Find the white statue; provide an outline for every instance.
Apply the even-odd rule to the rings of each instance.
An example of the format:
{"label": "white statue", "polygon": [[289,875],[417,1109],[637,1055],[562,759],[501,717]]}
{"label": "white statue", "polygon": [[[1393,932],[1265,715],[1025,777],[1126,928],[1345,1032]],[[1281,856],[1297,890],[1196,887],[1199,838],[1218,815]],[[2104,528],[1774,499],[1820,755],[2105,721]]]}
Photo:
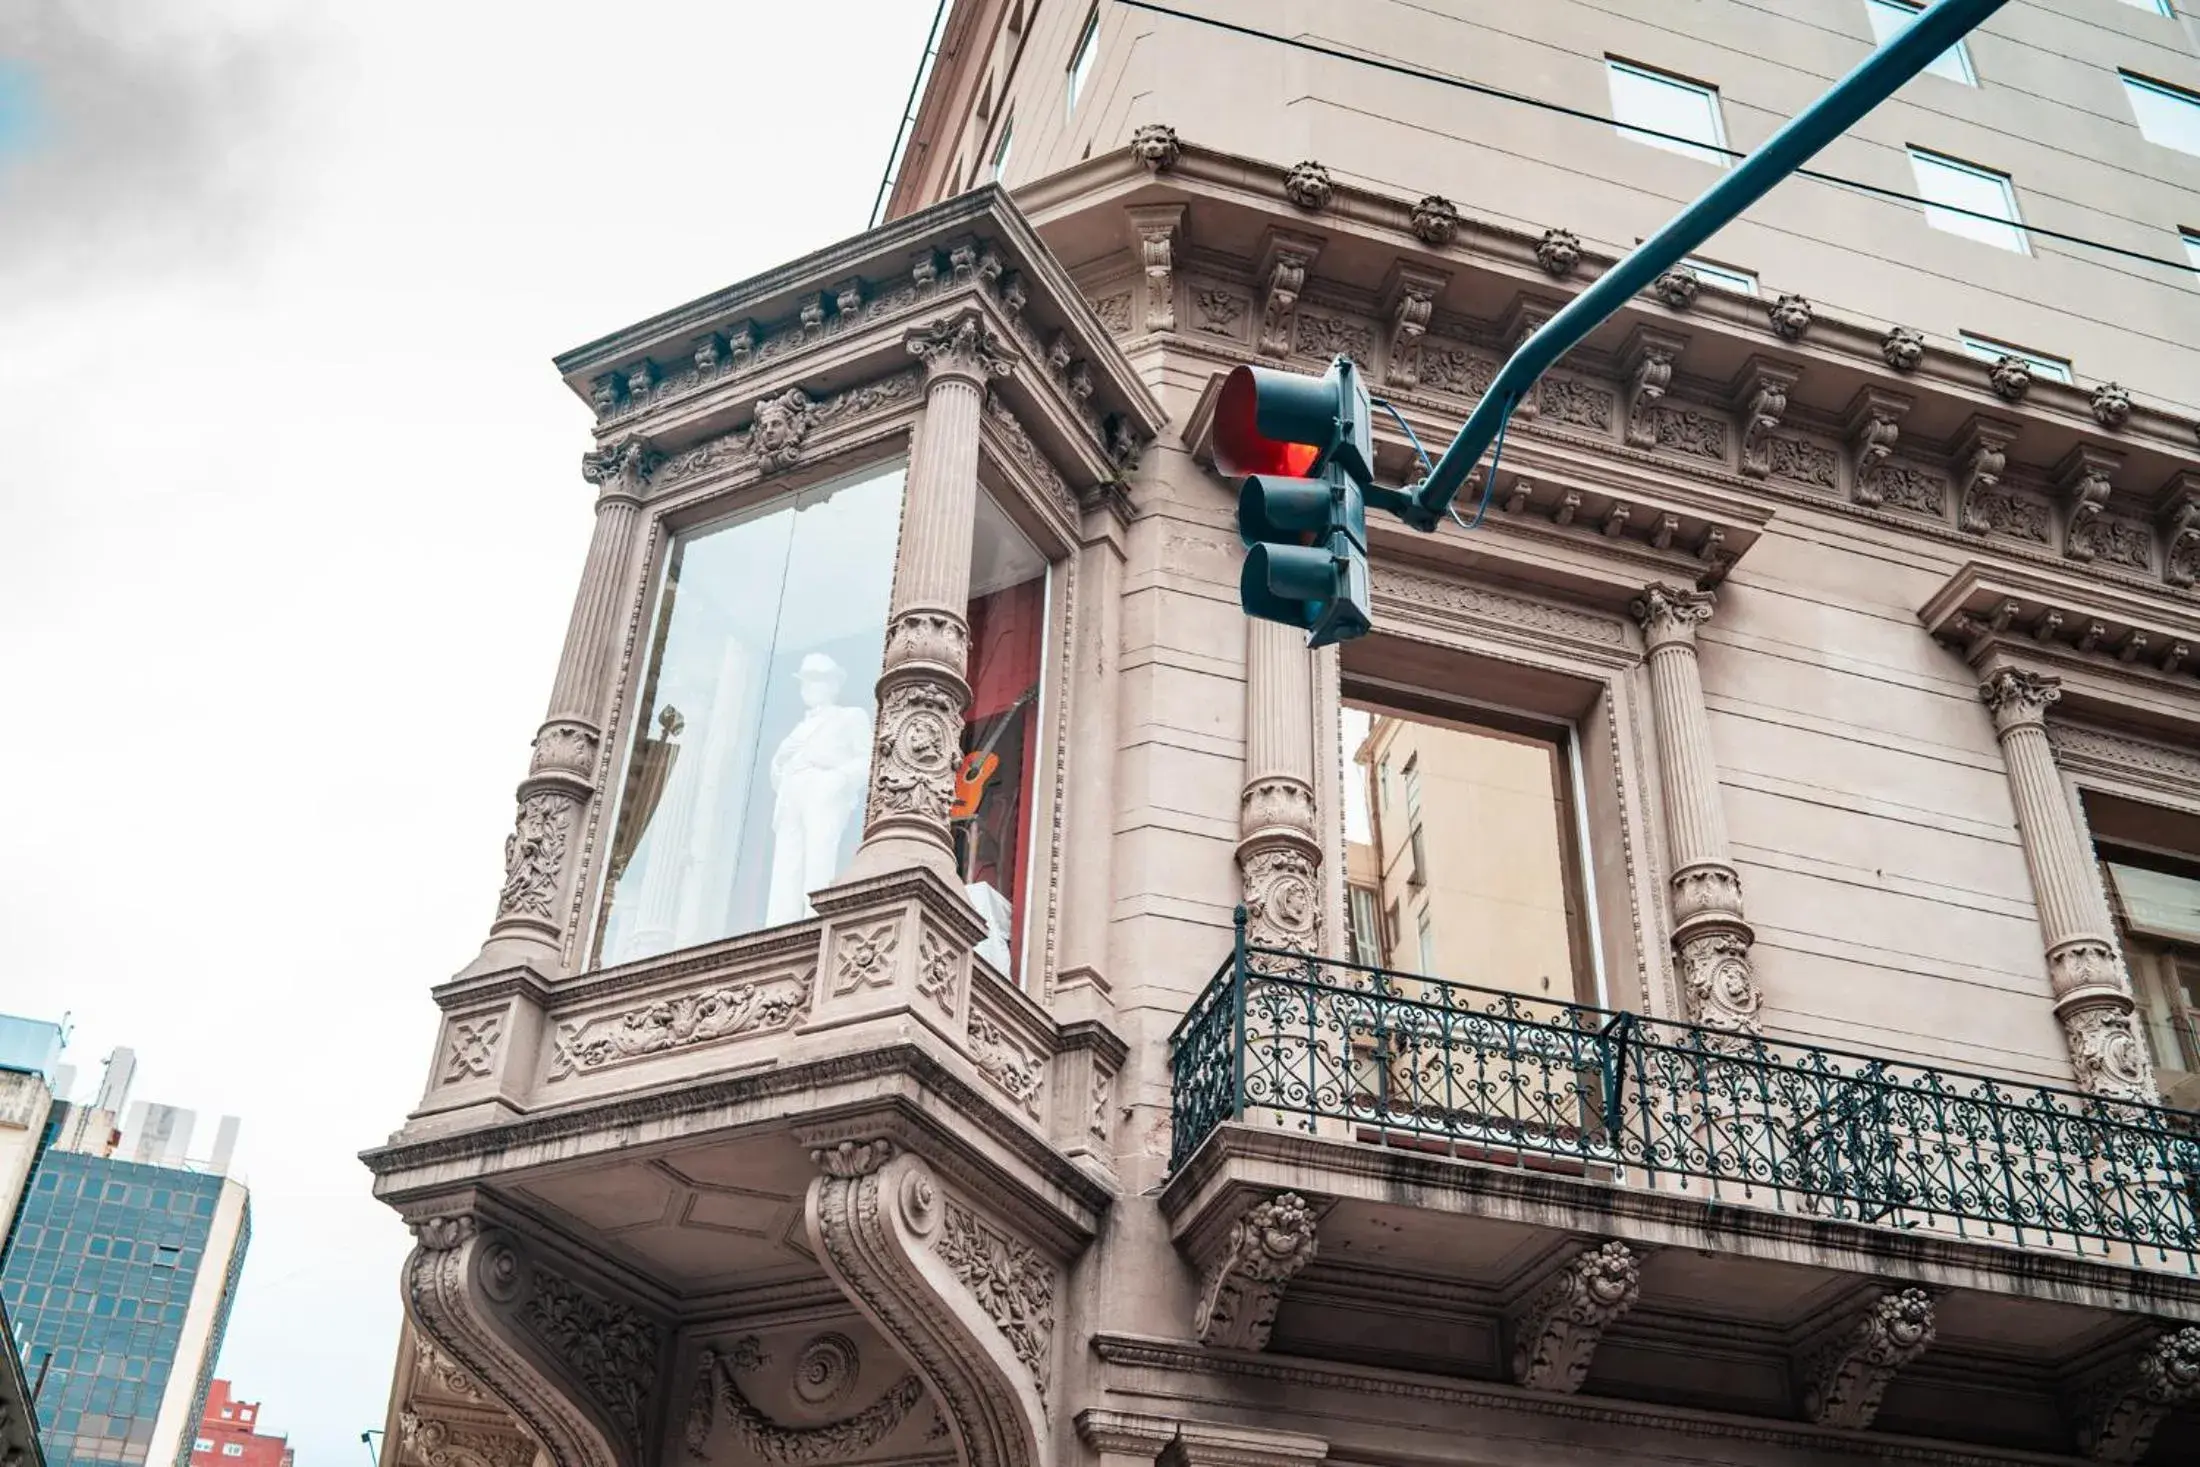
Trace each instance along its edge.
{"label": "white statue", "polygon": [[829,656],[813,652],[803,659],[797,675],[806,712],[774,752],[769,772],[775,795],[773,820],[774,846],[765,925],[779,925],[813,915],[807,894],[828,884],[837,876],[840,848],[849,820],[863,799],[869,770],[872,718],[866,711],[837,702],[846,678],[842,668]]}

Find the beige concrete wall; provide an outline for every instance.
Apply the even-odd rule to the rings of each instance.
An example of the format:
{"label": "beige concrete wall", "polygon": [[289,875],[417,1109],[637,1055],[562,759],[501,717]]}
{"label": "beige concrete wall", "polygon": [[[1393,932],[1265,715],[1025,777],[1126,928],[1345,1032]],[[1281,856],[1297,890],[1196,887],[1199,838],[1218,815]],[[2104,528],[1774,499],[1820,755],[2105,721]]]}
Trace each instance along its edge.
{"label": "beige concrete wall", "polygon": [[150,1467],[187,1462],[201,1414],[204,1388],[212,1378],[221,1336],[232,1301],[232,1264],[246,1240],[248,1196],[245,1186],[232,1179],[224,1179],[179,1336],[172,1369],[162,1395],[146,1460]]}
{"label": "beige concrete wall", "polygon": [[[1437,191],[1473,213],[1537,229],[1559,225],[1613,252],[1628,249],[1716,179],[1713,166],[1625,138],[1612,129],[1116,6],[1102,6],[1102,52],[1074,117],[1064,112],[1064,75],[1085,7],[1053,0],[1039,8],[1009,93],[1020,120],[1008,183],[1019,185],[1123,144],[1141,122],[1169,122],[1187,141],[1286,164],[1317,158],[1338,178],[1409,198]],[[2177,261],[2180,227],[2199,229],[2200,159],[2142,140],[2117,74],[2120,67],[2200,92],[2200,55],[2188,25],[2112,0],[2023,0],[1999,12],[1970,42],[1979,87],[1922,76],[1827,149],[1813,166],[1888,189],[1915,191],[1905,147],[1913,144],[2011,175],[2024,221]],[[1946,343],[1966,330],[2072,360],[2082,381],[2116,380],[2151,399],[2192,403],[2200,376],[2200,283],[2189,270],[2150,266],[2047,240],[2022,256],[1929,228],[1917,207],[1798,180],[1783,186],[1702,249],[1707,258],[1758,273],[1767,292],[1800,291],[1825,310],[1913,326]],[[1607,54],[1718,87],[1729,146],[1754,148],[1869,52],[1865,0],[1668,0],[1640,6],[1601,0],[1441,0],[1411,5],[1210,0],[1198,9],[1245,25],[1404,62],[1608,115]]]}

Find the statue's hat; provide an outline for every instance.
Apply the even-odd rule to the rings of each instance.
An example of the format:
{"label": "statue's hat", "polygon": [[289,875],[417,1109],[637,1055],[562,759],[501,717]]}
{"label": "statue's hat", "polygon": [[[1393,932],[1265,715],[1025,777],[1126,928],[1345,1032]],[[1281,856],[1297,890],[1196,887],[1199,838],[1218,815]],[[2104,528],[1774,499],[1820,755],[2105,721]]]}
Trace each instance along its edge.
{"label": "statue's hat", "polygon": [[837,662],[826,654],[814,652],[803,657],[796,675],[799,680],[842,680],[846,674]]}

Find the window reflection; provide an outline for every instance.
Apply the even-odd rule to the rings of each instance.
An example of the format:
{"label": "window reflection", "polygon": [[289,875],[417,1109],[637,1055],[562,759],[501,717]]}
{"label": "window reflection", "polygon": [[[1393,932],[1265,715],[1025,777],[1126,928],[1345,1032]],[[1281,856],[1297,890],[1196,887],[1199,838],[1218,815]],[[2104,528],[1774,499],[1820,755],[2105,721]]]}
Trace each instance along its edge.
{"label": "window reflection", "polygon": [[668,556],[637,706],[642,712],[615,819],[599,928],[599,960],[606,964],[630,961],[809,916],[808,896],[843,872],[860,838],[874,715],[870,696],[881,667],[904,472],[898,467],[779,499],[764,510],[681,534]]}

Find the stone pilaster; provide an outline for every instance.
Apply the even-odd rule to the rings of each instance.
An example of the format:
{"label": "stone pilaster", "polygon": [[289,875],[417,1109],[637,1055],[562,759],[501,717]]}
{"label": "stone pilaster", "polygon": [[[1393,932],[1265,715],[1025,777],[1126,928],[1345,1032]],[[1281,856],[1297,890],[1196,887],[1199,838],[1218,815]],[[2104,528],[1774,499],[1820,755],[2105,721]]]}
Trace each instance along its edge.
{"label": "stone pilaster", "polygon": [[1749,962],[1753,931],[1744,919],[1741,883],[1730,857],[1697,660],[1696,631],[1711,615],[1715,601],[1711,592],[1653,584],[1635,602],[1632,610],[1645,631],[1663,799],[1672,866],[1673,942],[1692,1021],[1740,1036],[1757,1034],[1762,1000]]}
{"label": "stone pilaster", "polygon": [[586,808],[593,792],[616,623],[641,522],[641,502],[646,483],[659,458],[640,438],[632,436],[583,456],[583,476],[599,488],[596,521],[545,719],[535,738],[528,777],[520,784],[514,830],[506,840],[504,881],[488,940],[467,975],[526,965],[552,977],[563,969],[563,909],[575,872]]}
{"label": "stone pilaster", "polygon": [[1079,859],[1064,864],[1062,955],[1055,986],[1060,1017],[1100,1017],[1112,981],[1108,958],[1113,923],[1116,777],[1119,750],[1121,613],[1125,555],[1123,537],[1130,506],[1118,485],[1103,485],[1083,495],[1084,525],[1075,573],[1074,638],[1070,666],[1076,670],[1067,785],[1067,840]]}
{"label": "stone pilaster", "polygon": [[2045,725],[2046,709],[2061,696],[2059,679],[2005,667],[1992,672],[1980,685],[1980,697],[1991,713],[2004,758],[2021,841],[2033,885],[2055,1009],[2065,1031],[2078,1084],[2087,1093],[2113,1099],[2155,1103],[2159,1097],[2150,1063],[2134,1023],[2134,1002],[2100,893],[2099,879],[2057,770]]}
{"label": "stone pilaster", "polygon": [[858,880],[914,866],[929,869],[959,889],[949,832],[954,767],[969,699],[967,602],[978,485],[980,424],[987,381],[1013,369],[1010,351],[974,308],[910,331],[906,349],[925,364],[925,398],[905,490],[899,551],[881,675],[877,684],[878,712],[864,835],[847,879]]}
{"label": "stone pilaster", "polygon": [[1276,623],[1248,618],[1246,780],[1241,796],[1241,837],[1237,850],[1248,914],[1248,940],[1256,946],[1316,954],[1322,951],[1321,843],[1318,839],[1312,741],[1313,664],[1302,633]]}

